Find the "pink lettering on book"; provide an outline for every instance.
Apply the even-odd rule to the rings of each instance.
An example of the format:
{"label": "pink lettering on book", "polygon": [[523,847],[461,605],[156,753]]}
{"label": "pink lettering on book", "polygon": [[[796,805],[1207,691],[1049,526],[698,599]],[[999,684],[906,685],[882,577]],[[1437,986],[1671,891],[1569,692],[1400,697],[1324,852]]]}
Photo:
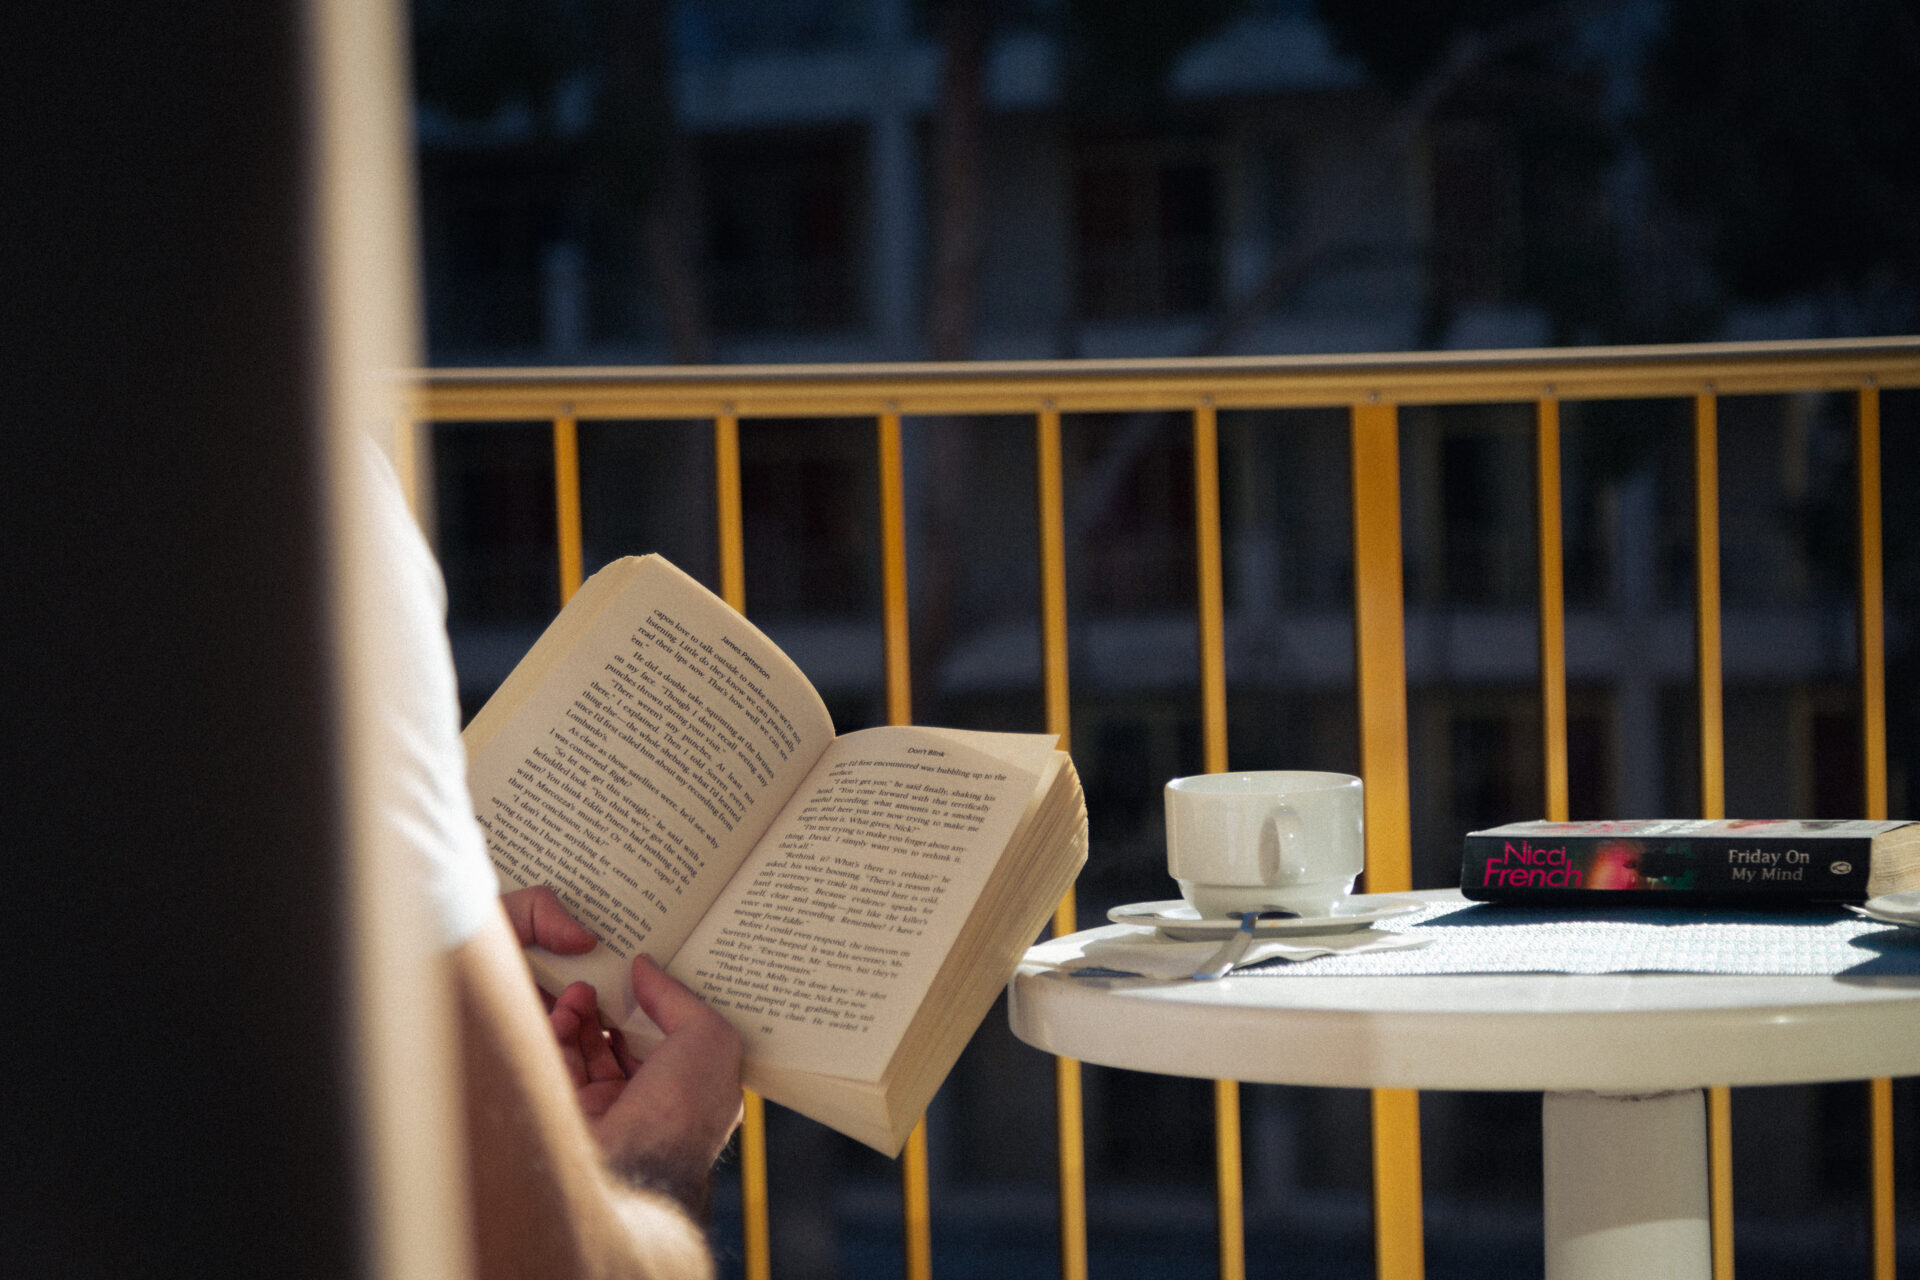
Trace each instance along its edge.
{"label": "pink lettering on book", "polygon": [[1527,888],[1580,888],[1582,881],[1581,870],[1571,865],[1565,846],[1551,847],[1536,846],[1523,839],[1518,845],[1511,841],[1504,841],[1500,855],[1486,859],[1483,884],[1490,887]]}

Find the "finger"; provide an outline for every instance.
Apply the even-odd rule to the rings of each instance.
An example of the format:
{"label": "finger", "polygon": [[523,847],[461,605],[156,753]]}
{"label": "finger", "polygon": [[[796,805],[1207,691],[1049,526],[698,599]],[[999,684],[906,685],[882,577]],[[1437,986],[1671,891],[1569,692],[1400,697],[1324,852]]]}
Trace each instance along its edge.
{"label": "finger", "polygon": [[616,1168],[646,1169],[669,1184],[702,1182],[738,1124],[743,1110],[740,1083],[741,1040],[735,1028],[717,1011],[643,955],[631,964],[633,992],[643,1011],[660,1029],[664,1037],[645,1054],[620,1097],[595,1119],[595,1132]]}
{"label": "finger", "polygon": [[604,1042],[599,1030],[595,991],[588,983],[573,983],[556,1000],[549,1016],[549,1023],[570,1079],[577,1088],[595,1079],[590,1061],[593,1047]]}
{"label": "finger", "polygon": [[638,1067],[639,1061],[632,1053],[624,1034],[619,1028],[610,1028],[607,1033],[609,1044],[623,1073],[630,1077]]}
{"label": "finger", "polygon": [[550,1016],[550,1024],[553,1028],[562,1064],[571,1083],[578,1089],[591,1082],[584,1058],[579,1048],[578,1023],[568,1012],[561,1010]]}
{"label": "finger", "polygon": [[534,919],[535,901],[543,889],[550,895],[552,890],[544,886],[532,888],[523,888],[503,893],[500,898],[501,905],[508,918],[517,939],[522,946],[534,945]]}
{"label": "finger", "polygon": [[577,982],[569,985],[557,1001],[548,1018],[575,1086],[602,1081],[625,1081],[631,1070],[617,1053],[601,1020],[595,990],[589,983]]}
{"label": "finger", "polygon": [[554,1001],[554,1012],[566,1011],[582,1023],[591,1018],[597,1018],[597,992],[591,984],[581,981],[576,981],[568,985]]}
{"label": "finger", "polygon": [[740,1100],[738,1085],[742,1046],[739,1034],[725,1017],[643,955],[632,966],[635,995],[643,1009],[663,1033],[663,1038],[640,1062],[636,1080],[647,1079],[652,1087],[673,1095],[693,1112],[722,1122],[721,1142],[738,1118]]}
{"label": "finger", "polygon": [[521,945],[536,945],[558,954],[580,954],[592,949],[598,941],[592,932],[573,918],[550,886],[542,885],[511,891],[501,898]]}
{"label": "finger", "polygon": [[671,1036],[686,1026],[697,1028],[716,1023],[731,1030],[721,1015],[691,990],[660,968],[648,955],[638,954],[631,965],[631,979],[634,995],[642,1010],[664,1034]]}
{"label": "finger", "polygon": [[578,1044],[587,1076],[590,1081],[625,1081],[627,1074],[613,1049],[608,1032],[601,1026],[597,1013],[583,1024]]}

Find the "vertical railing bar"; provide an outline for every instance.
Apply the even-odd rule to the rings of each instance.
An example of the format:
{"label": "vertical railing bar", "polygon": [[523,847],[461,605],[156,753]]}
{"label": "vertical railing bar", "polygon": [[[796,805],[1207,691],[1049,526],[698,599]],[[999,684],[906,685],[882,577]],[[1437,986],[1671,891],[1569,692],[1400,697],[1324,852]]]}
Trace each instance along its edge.
{"label": "vertical railing bar", "polygon": [[1885,660],[1884,563],[1880,400],[1878,386],[1870,384],[1859,391],[1857,434],[1858,527],[1860,567],[1859,608],[1863,763],[1866,817],[1883,821],[1888,815]]}
{"label": "vertical railing bar", "polygon": [[1707,1090],[1708,1116],[1709,1204],[1713,1280],[1733,1280],[1734,1270],[1731,1092],[1727,1086],[1712,1086]]}
{"label": "vertical railing bar", "polygon": [[754,1090],[742,1088],[743,1114],[738,1140],[742,1222],[743,1271],[746,1280],[771,1280],[770,1203],[764,1101]]}
{"label": "vertical railing bar", "polygon": [[[1858,489],[1859,599],[1862,752],[1865,812],[1868,819],[1883,820],[1888,817],[1886,730],[1884,564],[1880,395],[1877,382],[1870,380],[1858,391],[1856,465]],[[1893,1105],[1892,1080],[1880,1077],[1869,1082],[1868,1113],[1870,1193],[1871,1273],[1875,1280],[1895,1280],[1896,1266]]]}
{"label": "vertical railing bar", "polygon": [[[1217,416],[1210,396],[1193,411],[1193,428],[1199,665],[1204,770],[1213,774],[1227,769],[1224,608]],[[1244,1211],[1238,1084],[1227,1080],[1214,1081],[1219,1274],[1223,1280],[1245,1280]]]}
{"label": "vertical railing bar", "polygon": [[[877,430],[879,473],[886,700],[888,723],[900,726],[912,721],[903,462],[900,414],[897,403],[890,403],[879,416]],[[907,1280],[929,1280],[932,1274],[929,1175],[925,1117],[916,1124],[900,1157],[902,1187],[905,1272]]]}
{"label": "vertical railing bar", "polygon": [[[1370,892],[1400,892],[1412,888],[1404,613],[1397,408],[1374,397],[1353,406],[1351,422],[1356,658],[1366,833],[1366,885]],[[1375,1199],[1376,1269],[1382,1280],[1418,1280],[1424,1273],[1417,1091],[1375,1090],[1372,1097]]]}
{"label": "vertical railing bar", "polygon": [[1537,403],[1535,456],[1538,547],[1539,631],[1543,765],[1546,816],[1550,821],[1566,821],[1569,815],[1568,736],[1566,671],[1560,403],[1550,387]]}
{"label": "vertical railing bar", "polygon": [[1199,667],[1203,741],[1203,765],[1206,772],[1222,772],[1227,769],[1226,688],[1224,645],[1224,608],[1217,416],[1210,398],[1193,411],[1193,440],[1195,476]]}
{"label": "vertical railing bar", "polygon": [[[1725,817],[1717,419],[1717,394],[1710,388],[1695,396],[1694,431],[1694,476],[1697,676],[1699,687],[1699,757],[1702,817]],[[1727,1086],[1713,1086],[1707,1090],[1709,1157],[1709,1202],[1714,1280],[1733,1280],[1734,1268],[1731,1094]]]}
{"label": "vertical railing bar", "polygon": [[[1068,666],[1064,491],[1061,416],[1053,401],[1046,401],[1036,419],[1037,529],[1040,545],[1042,647],[1045,714],[1048,730],[1061,736],[1061,749],[1069,750],[1070,694]],[[1068,917],[1066,933],[1073,931],[1073,919]]]}
{"label": "vertical railing bar", "polygon": [[904,1274],[908,1280],[929,1280],[932,1274],[930,1184],[926,1123],[923,1115],[911,1132],[900,1158],[903,1204]]}
{"label": "vertical railing bar", "polygon": [[1875,1280],[1895,1280],[1897,1272],[1896,1249],[1894,1179],[1895,1168],[1893,1091],[1891,1079],[1882,1077],[1869,1081],[1869,1160],[1871,1180],[1871,1222],[1872,1250],[1871,1273]]}
{"label": "vertical railing bar", "polygon": [[1380,1280],[1420,1280],[1424,1275],[1423,1201],[1418,1090],[1377,1088],[1371,1091],[1370,1112],[1374,1138],[1374,1171],[1376,1266]]}
{"label": "vertical railing bar", "polygon": [[[1036,419],[1037,532],[1040,545],[1042,664],[1046,728],[1058,736],[1061,750],[1070,750],[1070,693],[1068,665],[1064,492],[1060,413],[1051,399],[1043,405]],[[1087,1280],[1086,1179],[1084,1148],[1084,1109],[1080,1063],[1060,1056],[1055,1059],[1056,1121],[1061,1280]],[[1076,894],[1071,885],[1057,906],[1052,925],[1057,937],[1077,930]]]}
{"label": "vertical railing bar", "polygon": [[1724,753],[1717,435],[1717,399],[1711,390],[1695,397],[1694,449],[1697,677],[1699,686],[1699,753],[1702,817],[1724,818]]}
{"label": "vertical railing bar", "polygon": [[878,435],[884,643],[887,717],[890,724],[901,725],[912,723],[908,601],[906,573],[904,487],[900,412],[893,403],[879,416]]}
{"label": "vertical railing bar", "polygon": [[718,556],[720,595],[736,610],[745,613],[744,550],[744,525],[738,416],[729,404],[714,420],[715,510],[718,533]]}
{"label": "vertical railing bar", "polygon": [[1403,892],[1412,888],[1404,616],[1397,411],[1393,405],[1370,402],[1352,408],[1353,533],[1355,549],[1355,633],[1366,834],[1366,884],[1370,892]]}
{"label": "vertical railing bar", "polygon": [[1246,1274],[1244,1228],[1244,1190],[1240,1095],[1238,1084],[1233,1080],[1218,1079],[1213,1082],[1216,1148],[1216,1188],[1219,1270],[1221,1280],[1243,1280]]}
{"label": "vertical railing bar", "polygon": [[[1047,730],[1059,736],[1061,750],[1070,750],[1070,696],[1067,616],[1065,513],[1061,417],[1052,400],[1046,401],[1036,418],[1037,533],[1040,545],[1040,591],[1044,711]],[[1056,915],[1055,932],[1068,933],[1077,929],[1070,888],[1063,915]]]}
{"label": "vertical railing bar", "polygon": [[577,421],[570,412],[555,417],[552,423],[560,604],[564,605],[583,581],[583,549]]}
{"label": "vertical railing bar", "polygon": [[1084,1108],[1080,1062],[1065,1057],[1055,1058],[1056,1126],[1059,1157],[1058,1171],[1061,1280],[1086,1280],[1088,1273],[1086,1182],[1084,1147]]}
{"label": "vertical railing bar", "polygon": [[[730,404],[713,421],[717,548],[721,597],[736,610],[745,613],[744,530],[738,419]],[[770,1203],[764,1101],[754,1090],[743,1090],[743,1115],[739,1136],[743,1266],[744,1280],[771,1280]]]}

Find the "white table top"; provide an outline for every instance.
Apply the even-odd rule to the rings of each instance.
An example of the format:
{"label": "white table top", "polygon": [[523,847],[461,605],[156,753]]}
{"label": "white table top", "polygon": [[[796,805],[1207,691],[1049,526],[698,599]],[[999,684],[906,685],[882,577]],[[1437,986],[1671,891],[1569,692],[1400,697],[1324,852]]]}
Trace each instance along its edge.
{"label": "white table top", "polygon": [[[1009,1017],[1016,1036],[1043,1050],[1090,1063],[1175,1075],[1303,1085],[1429,1089],[1652,1091],[1718,1085],[1782,1084],[1920,1074],[1920,977],[1735,976],[1655,973],[1580,975],[1537,973],[1374,977],[1236,976],[1214,982],[1072,977],[1029,958],[1010,983]],[[1037,947],[1030,955],[1124,928],[1111,925]],[[1451,890],[1413,896],[1450,898]]]}

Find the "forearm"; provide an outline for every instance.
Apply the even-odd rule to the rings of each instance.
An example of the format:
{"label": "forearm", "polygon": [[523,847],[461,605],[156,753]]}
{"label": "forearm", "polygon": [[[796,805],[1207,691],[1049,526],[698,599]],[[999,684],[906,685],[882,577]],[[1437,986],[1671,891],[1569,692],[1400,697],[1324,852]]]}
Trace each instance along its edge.
{"label": "forearm", "polygon": [[704,1225],[709,1219],[712,1183],[711,1169],[697,1168],[685,1162],[664,1163],[650,1158],[608,1159],[609,1172],[621,1190],[652,1200],[663,1200],[672,1204],[692,1222]]}
{"label": "forearm", "polygon": [[529,984],[518,947],[503,921],[490,925],[453,955],[454,981],[462,1033],[476,1243],[482,1276],[635,1277],[645,1280],[709,1280],[713,1267],[701,1228],[677,1201],[619,1179],[607,1166],[580,1113]]}
{"label": "forearm", "polygon": [[659,1193],[620,1186],[608,1192],[625,1239],[624,1250],[629,1250],[638,1274],[654,1277],[683,1277],[687,1280],[712,1280],[714,1269],[711,1250],[702,1230],[694,1225],[686,1213]]}

